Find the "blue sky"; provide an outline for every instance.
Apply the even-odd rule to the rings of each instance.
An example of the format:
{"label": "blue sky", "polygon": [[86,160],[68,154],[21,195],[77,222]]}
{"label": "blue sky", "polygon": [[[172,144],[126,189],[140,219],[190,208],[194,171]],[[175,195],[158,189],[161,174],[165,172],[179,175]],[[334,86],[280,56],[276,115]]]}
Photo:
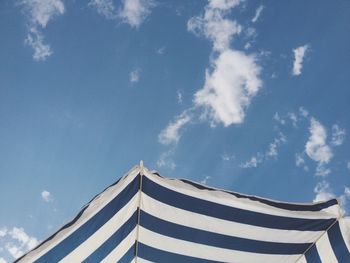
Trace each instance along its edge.
{"label": "blue sky", "polygon": [[208,185],[263,197],[293,202],[311,202],[336,197],[342,201],[344,212],[350,212],[350,153],[348,133],[350,129],[350,85],[350,1],[290,1],[216,0],[204,1],[98,0],[83,1],[65,0],[5,0],[0,2],[0,153],[0,263],[11,261],[49,235],[75,215],[82,205],[142,160],[149,169],[157,169],[163,176],[188,178]]}

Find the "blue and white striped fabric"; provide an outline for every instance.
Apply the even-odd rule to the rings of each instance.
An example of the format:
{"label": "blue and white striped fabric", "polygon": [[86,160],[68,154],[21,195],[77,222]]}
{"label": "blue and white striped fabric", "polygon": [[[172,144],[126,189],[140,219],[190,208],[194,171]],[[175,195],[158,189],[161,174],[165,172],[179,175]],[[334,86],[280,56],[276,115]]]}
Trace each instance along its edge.
{"label": "blue and white striped fabric", "polygon": [[210,188],[185,180],[167,179],[142,167],[136,166],[130,172],[90,201],[74,219],[37,247],[16,261],[19,262],[70,262],[182,262],[186,263],[233,262],[266,263],[284,262],[315,263],[350,262],[350,219],[341,217],[340,207],[336,199],[314,204],[296,204],[279,202]]}

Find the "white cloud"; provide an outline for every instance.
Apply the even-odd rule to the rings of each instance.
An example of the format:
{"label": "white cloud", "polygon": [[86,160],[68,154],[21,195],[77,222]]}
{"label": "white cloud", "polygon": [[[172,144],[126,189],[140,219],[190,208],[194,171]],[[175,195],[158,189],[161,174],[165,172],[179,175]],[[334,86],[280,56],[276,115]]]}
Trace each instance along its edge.
{"label": "white cloud", "polygon": [[0,263],[7,263],[7,262],[4,258],[0,257]]}
{"label": "white cloud", "polygon": [[43,61],[53,54],[53,53],[49,45],[44,43],[44,38],[42,33],[40,29],[46,28],[47,24],[53,19],[58,16],[63,14],[65,11],[64,3],[60,0],[48,0],[44,1],[38,0],[23,0],[19,2],[23,9],[24,14],[28,17],[28,32],[27,36],[25,40],[25,44],[29,45],[34,51],[33,58],[37,61]]}
{"label": "white cloud", "polygon": [[266,156],[269,157],[276,157],[278,154],[278,148],[281,144],[285,144],[287,141],[286,136],[282,133],[280,132],[278,137],[275,138],[272,143],[270,143],[268,151],[266,152]]}
{"label": "white cloud", "polygon": [[162,55],[165,53],[166,48],[164,46],[162,47],[161,47],[156,50],[157,54]]}
{"label": "white cloud", "polygon": [[116,9],[114,4],[113,1],[114,0],[90,0],[90,1],[88,5],[96,9],[98,13],[108,19],[114,19],[117,17],[115,9]]}
{"label": "white cloud", "polygon": [[159,168],[166,167],[164,168],[169,168],[170,170],[174,170],[176,167],[176,165],[172,158],[173,152],[174,154],[173,150],[170,150],[162,153],[157,161],[157,167]]}
{"label": "white cloud", "polygon": [[188,30],[199,36],[202,35],[209,39],[213,42],[213,47],[215,51],[222,51],[228,49],[231,41],[234,35],[238,34],[242,31],[242,27],[235,21],[230,20],[224,18],[228,11],[238,5],[242,1],[209,1],[209,4],[205,7],[205,11],[203,16],[192,17],[188,22],[187,26]]}
{"label": "white cloud", "polygon": [[286,123],[285,119],[281,117],[280,116],[278,112],[276,112],[273,117],[274,120],[283,125],[287,124]]}
{"label": "white cloud", "polygon": [[305,159],[303,158],[303,154],[296,153],[295,156],[295,163],[297,167],[301,167],[306,171],[310,170],[309,169],[305,162]]}
{"label": "white cloud", "polygon": [[288,116],[291,121],[293,126],[296,127],[297,127],[298,119],[297,115],[293,112],[289,112],[288,115]]}
{"label": "white cloud", "polygon": [[140,70],[138,69],[134,69],[136,70],[131,71],[129,75],[129,80],[131,83],[135,83],[139,82],[140,76]]}
{"label": "white cloud", "polygon": [[250,160],[246,162],[241,164],[240,167],[243,168],[256,168],[260,162],[261,163],[263,161],[262,157],[258,152],[258,155],[256,156],[251,157],[251,159]]}
{"label": "white cloud", "polygon": [[[38,240],[34,237],[30,236],[25,232],[23,228],[13,227],[12,229],[2,228],[1,231],[1,239],[2,237],[5,243],[4,248],[7,252],[11,254],[13,258],[17,258],[21,256],[24,252],[34,248],[38,243]],[[0,262],[1,263],[1,259]]]}
{"label": "white cloud", "polygon": [[253,23],[257,22],[257,21],[259,18],[264,8],[263,4],[262,6],[261,4],[256,10],[255,15],[252,19],[251,22]]}
{"label": "white cloud", "polygon": [[179,91],[177,91],[177,100],[180,105],[183,101],[182,97],[183,99],[183,97],[181,92]]}
{"label": "white cloud", "polygon": [[284,135],[281,131],[275,139],[270,143],[267,150],[263,153],[258,152],[256,155],[251,157],[252,158],[239,166],[242,168],[251,168],[256,167],[261,163],[272,158],[276,158],[278,155],[278,147],[279,147],[287,142],[287,139],[285,135]]}
{"label": "white cloud", "polygon": [[350,161],[348,161],[347,164],[347,169],[350,170]]}
{"label": "white cloud", "polygon": [[309,116],[309,112],[303,107],[299,107],[299,112],[300,116],[305,117],[303,118],[307,118]]}
{"label": "white cloud", "polygon": [[245,55],[243,52],[231,50],[226,50],[220,54],[218,58],[213,61],[212,65],[213,69],[211,73],[208,69],[206,75],[205,83],[203,88],[196,92],[194,101],[196,106],[201,106],[205,108],[205,115],[214,123],[220,122],[227,126],[234,124],[242,123],[245,117],[245,110],[249,105],[251,100],[257,93],[262,85],[262,82],[258,76],[261,70],[253,55]]}
{"label": "white cloud", "polygon": [[42,190],[41,196],[42,198],[45,202],[49,202],[53,200],[51,193],[45,190],[43,192]]}
{"label": "white cloud", "polygon": [[1,238],[7,235],[8,230],[6,230],[8,229],[4,227],[0,229],[0,238]]}
{"label": "white cloud", "polygon": [[37,61],[45,61],[48,57],[52,55],[53,53],[50,46],[49,45],[44,43],[44,38],[41,32],[36,29],[37,28],[32,28],[28,34],[27,33],[27,37],[25,40],[25,44],[29,45],[29,46],[34,50],[33,59]]}
{"label": "white cloud", "polygon": [[316,195],[313,201],[315,202],[319,202],[326,201],[335,197],[334,193],[332,191],[328,182],[323,180],[324,181],[319,182],[314,189],[314,191]]}
{"label": "white cloud", "polygon": [[205,176],[204,179],[201,180],[200,183],[206,185],[208,181],[213,177],[209,176]]}
{"label": "white cloud", "polygon": [[303,45],[305,46],[301,46],[293,50],[294,55],[294,59],[293,68],[292,74],[296,76],[301,74],[303,60],[306,53],[309,49],[309,45]]}
{"label": "white cloud", "polygon": [[226,153],[224,153],[221,157],[223,161],[230,161],[234,159],[235,159],[235,155],[230,155]]}
{"label": "white cloud", "polygon": [[168,124],[166,128],[162,130],[158,137],[159,142],[166,145],[172,144],[176,144],[179,140],[181,136],[180,131],[185,125],[191,121],[191,115],[186,111],[185,111],[175,119],[175,121]]}
{"label": "white cloud", "polygon": [[151,9],[155,6],[155,2],[151,0],[123,0],[122,3],[123,4],[122,8],[119,12],[119,16],[124,22],[129,24],[131,27],[138,28],[151,12]]}
{"label": "white cloud", "polygon": [[342,129],[336,124],[335,123],[332,127],[332,135],[331,144],[335,146],[339,146],[343,144],[345,137],[346,133],[344,129]]}
{"label": "white cloud", "polygon": [[305,146],[305,151],[310,158],[321,165],[327,164],[332,158],[333,156],[332,149],[327,145],[326,141],[327,137],[327,133],[325,127],[319,122],[315,119],[311,117],[311,122],[309,130],[310,134],[310,136]]}

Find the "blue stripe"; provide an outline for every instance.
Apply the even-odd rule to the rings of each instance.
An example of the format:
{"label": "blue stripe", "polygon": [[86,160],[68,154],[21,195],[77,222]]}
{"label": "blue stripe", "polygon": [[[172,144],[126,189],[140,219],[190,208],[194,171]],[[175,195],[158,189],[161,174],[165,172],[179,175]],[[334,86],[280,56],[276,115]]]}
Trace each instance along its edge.
{"label": "blue stripe", "polygon": [[266,214],[245,210],[224,205],[186,195],[172,190],[162,186],[143,176],[143,187],[142,191],[151,197],[162,202],[172,206],[193,212],[213,217],[236,222],[263,227],[269,228],[289,230],[310,231],[320,231],[325,230],[337,219],[308,219],[285,217]]}
{"label": "blue stripe", "polygon": [[315,244],[306,252],[305,256],[307,263],[322,263],[322,262],[319,255]]}
{"label": "blue stripe", "polygon": [[219,191],[227,193],[232,195],[238,198],[247,199],[249,199],[253,201],[257,201],[277,208],[293,211],[321,211],[321,210],[329,207],[334,205],[338,205],[338,203],[337,199],[332,199],[325,202],[313,204],[297,204],[287,203],[269,200],[253,196],[245,195],[238,193],[233,192],[224,190],[219,190],[199,184],[185,179],[180,180],[195,187],[198,189],[203,190],[203,189],[211,191]]}
{"label": "blue stripe", "polygon": [[120,192],[118,196],[117,196],[104,207],[100,211],[81,226],[74,232],[34,262],[38,263],[53,262],[58,262],[66,256],[80,245],[111,218],[123,207],[128,203],[137,192],[139,190],[140,176],[138,175],[129,185]]}
{"label": "blue stripe", "polygon": [[148,246],[140,242],[138,244],[138,257],[149,261],[156,262],[177,263],[220,263],[222,262],[203,259],[187,256],[165,251]]}
{"label": "blue stripe", "polygon": [[167,236],[196,243],[198,243],[216,247],[241,251],[257,253],[286,255],[299,254],[303,254],[312,243],[282,243],[254,240],[230,236],[193,228],[169,222],[153,216],[141,210],[140,219],[140,225],[154,232]]}
{"label": "blue stripe", "polygon": [[350,262],[350,253],[343,238],[342,234],[340,229],[339,222],[336,222],[328,231],[328,236],[334,253],[339,263],[346,262]]}
{"label": "blue stripe", "polygon": [[[136,248],[135,243],[134,243],[124,255],[118,262],[119,263],[130,263],[135,257],[135,250],[136,252],[135,246]],[[100,261],[95,261],[98,262]]]}
{"label": "blue stripe", "polygon": [[88,257],[82,262],[87,263],[92,263],[99,262],[103,259],[121,243],[130,233],[136,226],[137,224],[138,214],[136,210],[133,215],[108,239],[96,250]]}

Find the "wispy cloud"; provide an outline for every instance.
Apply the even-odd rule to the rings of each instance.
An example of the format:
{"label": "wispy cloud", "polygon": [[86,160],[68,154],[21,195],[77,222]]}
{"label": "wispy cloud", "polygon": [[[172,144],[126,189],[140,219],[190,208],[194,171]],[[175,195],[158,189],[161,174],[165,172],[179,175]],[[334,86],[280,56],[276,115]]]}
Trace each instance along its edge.
{"label": "wispy cloud", "polygon": [[120,11],[119,12],[119,16],[122,20],[124,22],[130,25],[131,27],[138,28],[151,12],[151,9],[155,6],[155,2],[151,0],[123,0],[122,3],[122,7]]}
{"label": "wispy cloud", "polygon": [[296,153],[295,156],[295,164],[297,167],[301,167],[305,170],[303,171],[307,171],[309,170],[308,166],[307,166],[305,161],[304,156],[305,153]]}
{"label": "wispy cloud", "polygon": [[260,5],[256,10],[255,14],[251,21],[252,23],[256,23],[259,18],[261,15],[261,14],[265,7],[262,5]]}
{"label": "wispy cloud", "polygon": [[332,127],[332,135],[331,144],[335,146],[339,146],[342,145],[345,139],[346,131],[338,126],[339,125],[335,124]]}
{"label": "wispy cloud", "polygon": [[205,176],[204,179],[201,180],[200,183],[206,185],[211,178],[212,180],[212,177],[210,176]]}
{"label": "wispy cloud", "polygon": [[34,51],[33,58],[37,61],[43,61],[53,54],[53,52],[50,45],[44,43],[44,37],[41,30],[47,27],[48,23],[56,17],[60,15],[64,14],[65,10],[64,3],[60,0],[48,0],[44,1],[36,0],[23,0],[18,3],[22,6],[23,12],[27,18],[27,23],[28,31],[27,36],[25,40],[25,44],[29,45]]}
{"label": "wispy cloud", "polygon": [[173,159],[173,155],[174,153],[173,149],[168,150],[170,151],[166,151],[162,153],[157,161],[157,167],[160,168],[167,168],[171,170],[174,170],[176,167],[176,165]]}
{"label": "wispy cloud", "polygon": [[140,78],[140,69],[136,69],[132,71],[131,71],[129,75],[129,80],[132,84],[135,83],[139,82]]}
{"label": "wispy cloud", "polygon": [[19,257],[25,252],[33,248],[38,244],[38,240],[34,237],[29,235],[25,232],[23,228],[19,227],[14,227],[9,229],[5,227],[0,230],[0,237],[4,243],[4,245],[3,249],[5,250],[15,259]]}
{"label": "wispy cloud", "polygon": [[134,28],[139,28],[139,27],[151,13],[152,8],[156,6],[155,1],[151,0],[122,0],[120,6],[116,6],[113,0],[90,0],[88,5],[93,8],[102,16],[109,20],[114,20],[118,19]]}
{"label": "wispy cloud", "polygon": [[294,59],[293,66],[292,74],[296,76],[300,75],[302,70],[303,65],[303,61],[306,54],[310,47],[309,45],[303,45],[293,50],[294,55]]}
{"label": "wispy cloud", "polygon": [[255,155],[250,158],[251,159],[245,162],[240,165],[241,168],[254,168],[258,166],[261,163],[272,158],[277,158],[278,154],[278,148],[282,145],[286,143],[287,143],[287,139],[285,135],[281,132],[279,132],[278,136],[274,138],[272,142],[269,145],[267,150],[263,153],[259,152]]}
{"label": "wispy cloud", "polygon": [[313,201],[316,202],[326,201],[335,197],[335,196],[328,182],[324,180],[320,182],[319,182],[314,189],[314,191],[316,195]]}
{"label": "wispy cloud", "polygon": [[156,52],[157,54],[162,55],[165,53],[166,48],[164,46],[159,48],[156,50]]}
{"label": "wispy cloud", "polygon": [[103,16],[107,19],[113,19],[117,18],[116,8],[114,4],[113,0],[90,0],[90,1],[88,4],[90,7],[95,8],[98,13],[99,14]]}
{"label": "wispy cloud", "polygon": [[245,162],[240,165],[241,168],[256,168],[260,162],[261,163],[263,161],[263,157],[262,155],[258,153],[256,156],[252,156],[251,159]]}
{"label": "wispy cloud", "polygon": [[205,11],[203,16],[199,16],[193,17],[189,20],[187,26],[188,30],[192,32],[198,36],[204,36],[213,42],[213,49],[216,51],[222,51],[226,50],[230,47],[230,43],[234,35],[239,34],[242,30],[242,26],[237,23],[237,21],[234,21],[224,18],[228,11],[238,5],[242,1],[209,1],[208,5],[205,7]]}
{"label": "wispy cloud", "polygon": [[46,190],[45,190],[41,192],[41,196],[42,198],[45,202],[49,202],[53,201],[53,198],[50,192]]}
{"label": "wispy cloud", "polygon": [[158,137],[159,142],[165,145],[174,144],[178,143],[179,140],[181,136],[180,132],[183,127],[191,121],[191,115],[187,110],[180,115],[172,122],[168,124],[166,128],[162,130]]}

